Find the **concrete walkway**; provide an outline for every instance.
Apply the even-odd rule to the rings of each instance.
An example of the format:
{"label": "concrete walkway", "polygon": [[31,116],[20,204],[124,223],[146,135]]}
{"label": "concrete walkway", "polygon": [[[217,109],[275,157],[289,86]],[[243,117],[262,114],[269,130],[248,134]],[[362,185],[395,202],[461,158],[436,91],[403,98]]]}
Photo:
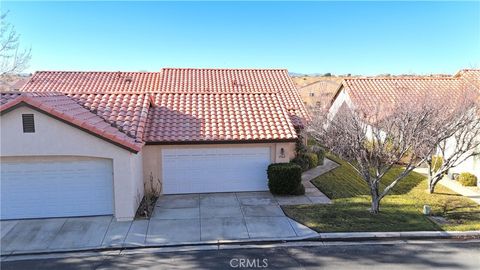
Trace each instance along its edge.
{"label": "concrete walkway", "polygon": [[480,191],[478,188],[472,187],[467,187],[463,186],[457,181],[451,180],[446,177],[440,181],[439,180],[439,184],[440,184],[465,197],[469,198],[478,204],[480,204]]}
{"label": "concrete walkway", "polygon": [[323,165],[318,166],[303,173],[302,176],[302,183],[310,182],[312,180],[323,174],[328,172],[338,167],[340,165],[335,162],[325,157]]}
{"label": "concrete walkway", "polygon": [[323,165],[318,166],[303,173],[302,174],[302,183],[305,188],[305,195],[295,196],[291,195],[283,196],[276,195],[274,196],[277,201],[279,205],[303,205],[308,204],[330,204],[331,200],[316,187],[311,183],[312,180],[321,175],[339,166],[338,164],[331,160],[325,158]]}

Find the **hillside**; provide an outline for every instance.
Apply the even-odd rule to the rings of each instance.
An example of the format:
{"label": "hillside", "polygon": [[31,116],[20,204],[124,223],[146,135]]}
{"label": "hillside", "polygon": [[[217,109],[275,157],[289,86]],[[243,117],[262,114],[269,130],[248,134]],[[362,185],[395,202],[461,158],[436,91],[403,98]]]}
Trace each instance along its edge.
{"label": "hillside", "polygon": [[340,84],[343,79],[349,77],[337,76],[310,76],[306,75],[308,76],[292,76],[292,79],[298,88],[302,87],[315,82],[323,80],[327,80],[334,81]]}

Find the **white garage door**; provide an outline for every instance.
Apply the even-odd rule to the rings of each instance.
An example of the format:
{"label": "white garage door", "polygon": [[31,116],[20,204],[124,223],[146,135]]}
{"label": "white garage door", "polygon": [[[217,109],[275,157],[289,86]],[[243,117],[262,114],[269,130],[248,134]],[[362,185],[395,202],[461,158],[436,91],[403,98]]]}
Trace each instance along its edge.
{"label": "white garage door", "polygon": [[270,163],[270,148],[266,147],[253,147],[249,148],[201,148],[162,149],[163,194],[195,193],[249,191],[262,191],[268,189],[267,182],[267,168]]}
{"label": "white garage door", "polygon": [[1,219],[37,218],[74,216],[109,215],[113,213],[113,185],[112,164],[111,160],[101,159],[80,159],[76,160],[71,158],[67,160],[57,159],[47,161],[15,162],[2,162],[1,167]]}

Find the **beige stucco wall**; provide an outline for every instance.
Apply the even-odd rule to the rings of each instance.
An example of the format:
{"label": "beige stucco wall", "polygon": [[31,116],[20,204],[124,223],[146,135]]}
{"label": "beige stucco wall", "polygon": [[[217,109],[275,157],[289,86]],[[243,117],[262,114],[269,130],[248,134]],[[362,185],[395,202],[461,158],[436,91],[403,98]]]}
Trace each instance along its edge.
{"label": "beige stucco wall", "polygon": [[328,112],[328,119],[333,120],[340,109],[341,108],[345,107],[350,109],[354,108],[353,103],[350,98],[348,94],[345,90],[346,89],[342,89],[331,105]]}
{"label": "beige stucco wall", "polygon": [[299,88],[299,93],[302,100],[307,107],[318,107],[319,104],[322,108],[326,108],[329,106],[332,99],[341,82],[341,78],[339,81],[338,77],[336,80],[326,79],[321,79],[316,82]]}
{"label": "beige stucco wall", "polygon": [[[152,175],[154,180],[158,180],[162,183],[162,149],[183,148],[196,148],[215,147],[219,148],[226,147],[230,148],[237,147],[241,148],[254,147],[269,147],[271,150],[271,162],[274,163],[288,162],[295,157],[295,142],[287,142],[285,143],[264,143],[242,144],[209,144],[187,145],[148,145],[144,146],[143,153],[144,162],[143,163],[143,172],[146,180]],[[281,157],[281,149],[284,148],[284,157]]]}
{"label": "beige stucco wall", "polygon": [[[94,157],[112,159],[113,163],[114,185],[114,207],[116,220],[130,220],[134,218],[136,210],[143,195],[143,160],[142,153],[135,154],[94,136],[28,107],[20,107],[1,116],[1,129],[0,133],[1,144],[0,153],[2,157],[16,158],[38,156],[69,156]],[[21,115],[25,113],[33,113],[35,120],[35,133],[23,133]]]}

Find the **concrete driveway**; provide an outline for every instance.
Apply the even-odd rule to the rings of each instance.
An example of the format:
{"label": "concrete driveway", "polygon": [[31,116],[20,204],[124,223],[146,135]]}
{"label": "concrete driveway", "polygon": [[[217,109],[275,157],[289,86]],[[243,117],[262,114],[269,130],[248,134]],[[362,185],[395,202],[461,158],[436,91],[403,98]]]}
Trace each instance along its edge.
{"label": "concrete driveway", "polygon": [[295,197],[274,197],[268,192],[248,192],[244,193],[228,193],[173,195],[161,196],[157,202],[153,216],[150,220],[138,220],[127,222],[118,222],[111,216],[17,220],[1,221],[1,255],[31,252],[47,252],[63,250],[77,250],[108,247],[146,246],[177,244],[190,244],[202,242],[212,243],[225,240],[274,239],[283,239],[318,235],[314,231],[286,217],[280,207],[279,202],[294,203],[299,200]]}
{"label": "concrete driveway", "polygon": [[[308,228],[286,217],[278,202],[284,202],[289,199],[285,197],[275,197],[268,192],[243,192],[238,193],[191,194],[183,195],[169,195],[160,197],[158,201],[150,223],[146,240],[147,244],[200,241],[253,239],[264,238],[283,238],[315,235],[316,233]],[[297,197],[290,197],[293,202]]]}

